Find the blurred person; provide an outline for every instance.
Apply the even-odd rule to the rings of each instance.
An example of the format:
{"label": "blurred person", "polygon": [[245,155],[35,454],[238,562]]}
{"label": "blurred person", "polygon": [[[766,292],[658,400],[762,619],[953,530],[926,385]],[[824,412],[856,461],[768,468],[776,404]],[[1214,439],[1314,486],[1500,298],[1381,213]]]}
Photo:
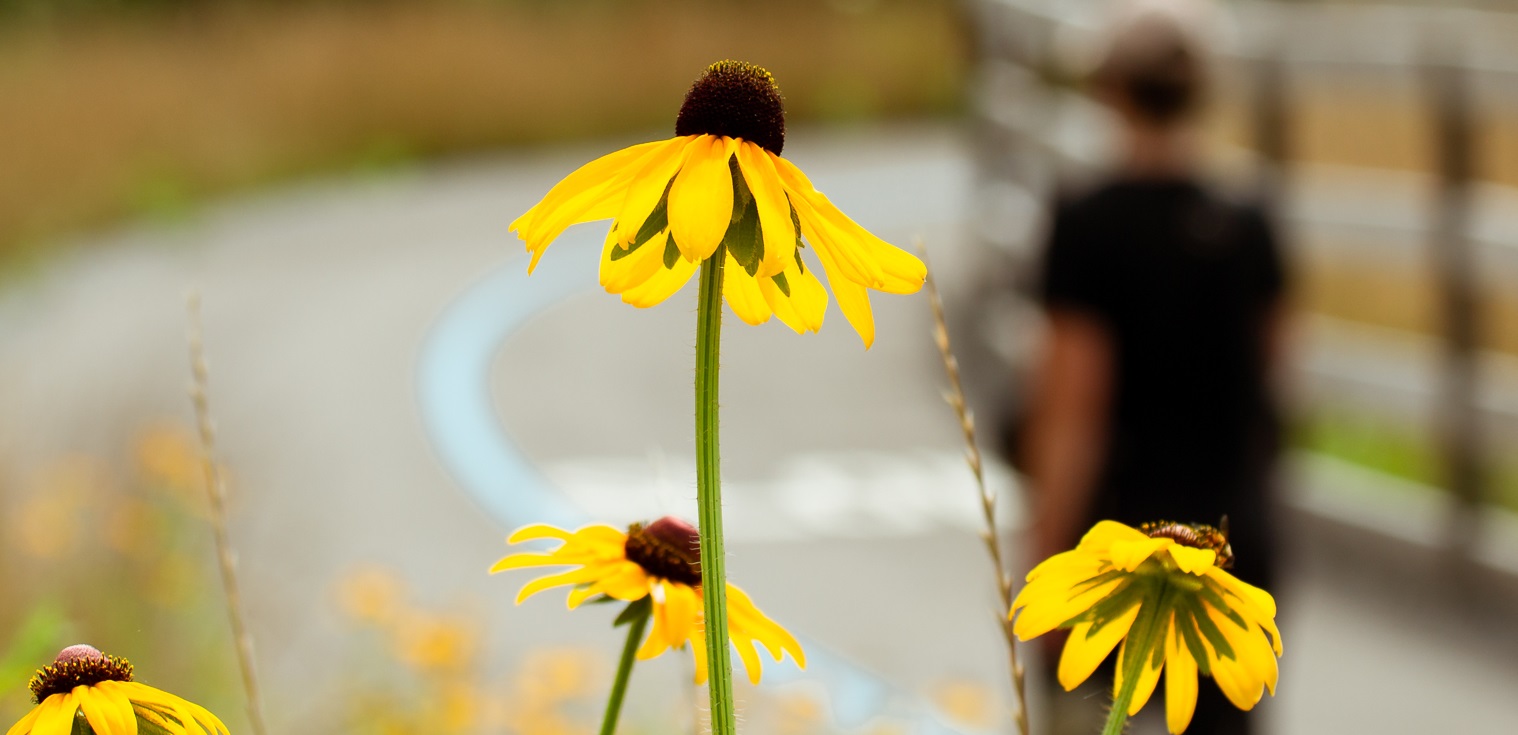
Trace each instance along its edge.
{"label": "blurred person", "polygon": [[[1093,76],[1094,91],[1120,122],[1123,150],[1103,182],[1057,201],[1044,255],[1039,296],[1049,325],[1036,368],[1029,419],[1018,450],[1032,490],[1034,560],[1075,547],[1081,533],[1103,518],[1135,526],[1148,521],[1218,524],[1226,515],[1239,579],[1274,590],[1271,487],[1281,433],[1270,384],[1279,355],[1286,273],[1270,219],[1261,206],[1233,201],[1201,178],[1199,117],[1208,93],[1208,63],[1199,3],[1127,5],[1114,21]],[[1188,733],[1250,733],[1251,717],[1231,706],[1215,687],[1204,687]]]}

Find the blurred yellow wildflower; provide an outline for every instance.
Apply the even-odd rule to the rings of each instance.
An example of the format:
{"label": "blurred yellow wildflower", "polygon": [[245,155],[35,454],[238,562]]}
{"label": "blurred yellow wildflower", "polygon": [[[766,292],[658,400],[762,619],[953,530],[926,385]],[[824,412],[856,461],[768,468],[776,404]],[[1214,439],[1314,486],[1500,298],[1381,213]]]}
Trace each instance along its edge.
{"label": "blurred yellow wildflower", "polygon": [[[700,556],[697,530],[681,520],[669,516],[646,526],[634,524],[625,532],[608,525],[590,525],[573,532],[541,524],[528,526],[514,532],[507,541],[512,544],[548,538],[564,542],[551,553],[526,552],[505,556],[490,569],[491,573],[537,566],[574,566],[578,568],[532,580],[518,593],[518,603],[543,590],[561,586],[574,586],[567,597],[570,610],[599,595],[631,603],[651,596],[653,604],[653,628],[637,652],[638,659],[652,659],[668,649],[690,645],[696,662],[696,682],[703,683],[707,675],[705,642],[702,627]],[[793,635],[764,615],[741,589],[727,584],[729,610],[728,631],[752,682],[758,684],[762,667],[755,643],[762,644],[777,662],[787,651],[800,666],[805,667],[804,651]]]}
{"label": "blurred yellow wildflower", "polygon": [[352,570],[339,582],[337,592],[341,609],[350,617],[360,622],[373,625],[383,624],[395,617],[401,608],[400,599],[405,589],[404,583],[394,571],[377,565],[365,565]]}
{"label": "blurred yellow wildflower", "polygon": [[1166,665],[1167,726],[1172,734],[1184,731],[1195,711],[1198,672],[1211,676],[1234,705],[1248,711],[1259,701],[1265,688],[1274,694],[1278,676],[1277,658],[1282,652],[1280,634],[1273,620],[1277,609],[1271,595],[1235,578],[1223,568],[1232,558],[1225,536],[1212,527],[1159,522],[1138,530],[1113,521],[1102,521],[1087,533],[1076,548],[1047,559],[1027,574],[1027,584],[1013,601],[1014,631],[1024,641],[1058,628],[1072,629],[1058,665],[1058,680],[1067,691],[1085,681],[1121,641],[1114,692],[1119,701],[1130,661],[1141,672],[1126,708],[1128,717],[1137,714],[1150,697]]}
{"label": "blurred yellow wildflower", "polygon": [[604,219],[614,220],[603,247],[599,279],[607,291],[640,308],[664,302],[688,281],[700,263],[719,253],[725,258],[723,296],[740,319],[757,326],[774,316],[797,332],[820,330],[829,296],[800,251],[810,244],[846,317],[869,347],[875,333],[867,289],[902,294],[917,292],[927,273],[922,261],[876,237],[841,212],[796,166],[780,156],[785,136],[783,101],[771,73],[751,64],[728,60],[712,64],[689,90],[676,121],[674,138],[632,146],[596,159],[567,176],[509,227],[526,241],[530,273],[550,243],[572,224]]}
{"label": "blurred yellow wildflower", "polygon": [[479,646],[479,635],[473,626],[463,620],[447,616],[413,612],[400,618],[393,633],[396,649],[400,659],[416,669],[427,671],[446,671],[466,668],[472,663]]}
{"label": "blurred yellow wildflower", "polygon": [[134,735],[140,731],[159,731],[179,735],[206,733],[210,735],[229,735],[226,726],[207,710],[172,694],[132,681],[132,665],[124,659],[108,656],[88,645],[76,645],[64,649],[52,663],[37,672],[29,684],[37,706],[7,731],[7,735],[69,735],[79,731],[75,720],[80,715],[96,735]]}

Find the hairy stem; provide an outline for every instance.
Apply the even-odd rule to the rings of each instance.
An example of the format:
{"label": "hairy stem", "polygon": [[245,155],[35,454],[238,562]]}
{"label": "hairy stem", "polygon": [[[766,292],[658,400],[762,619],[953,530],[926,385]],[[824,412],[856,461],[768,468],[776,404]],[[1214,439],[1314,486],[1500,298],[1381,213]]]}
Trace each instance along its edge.
{"label": "hairy stem", "polygon": [[700,551],[712,735],[734,735],[736,731],[727,622],[725,568],[720,482],[720,457],[718,441],[718,380],[723,281],[726,253],[724,245],[702,263],[700,273],[695,390]]}
{"label": "hairy stem", "polygon": [[635,616],[629,624],[629,633],[621,655],[612,688],[609,695],[600,735],[611,735],[615,732],[617,723],[632,669],[635,662],[635,656],[650,617],[650,611]]}

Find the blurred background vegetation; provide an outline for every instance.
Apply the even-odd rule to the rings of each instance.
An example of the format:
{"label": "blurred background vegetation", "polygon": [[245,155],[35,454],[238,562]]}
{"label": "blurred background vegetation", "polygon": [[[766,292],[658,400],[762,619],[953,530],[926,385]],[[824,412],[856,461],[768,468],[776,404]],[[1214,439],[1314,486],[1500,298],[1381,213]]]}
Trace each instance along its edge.
{"label": "blurred background vegetation", "polygon": [[0,0],[0,161],[0,263],[36,255],[67,233],[135,213],[173,218],[210,195],[312,173],[386,168],[421,159],[505,146],[643,130],[667,134],[684,90],[700,69],[717,58],[737,57],[763,64],[782,80],[792,121],[846,121],[882,116],[942,114],[959,108],[966,46],[951,0],[806,0],[702,2],[695,0],[359,0],[307,3],[174,0]]}

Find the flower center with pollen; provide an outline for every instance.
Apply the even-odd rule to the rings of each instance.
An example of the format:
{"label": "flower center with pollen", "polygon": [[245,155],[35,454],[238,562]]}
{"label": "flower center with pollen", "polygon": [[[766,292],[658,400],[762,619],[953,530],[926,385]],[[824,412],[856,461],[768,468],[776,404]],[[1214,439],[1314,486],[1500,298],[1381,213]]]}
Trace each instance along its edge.
{"label": "flower center with pollen", "polygon": [[677,136],[708,134],[742,139],[756,144],[777,155],[781,153],[786,135],[782,97],[773,76],[763,68],[745,62],[725,60],[710,65],[688,91],[677,118],[675,131]]}
{"label": "flower center with pollen", "polygon": [[[1141,524],[1139,530],[1152,538],[1167,538],[1178,544],[1192,548],[1211,550],[1216,554],[1215,566],[1226,569],[1231,568],[1233,561],[1233,555],[1226,531],[1204,524],[1184,524],[1167,521],[1158,521]],[[1223,527],[1227,528],[1225,517]]]}
{"label": "flower center with pollen", "polygon": [[106,655],[94,647],[80,644],[63,649],[52,664],[47,665],[32,678],[29,685],[34,697],[34,703],[39,704],[51,695],[68,693],[78,686],[93,686],[103,681],[131,682],[133,665],[125,659]]}
{"label": "flower center with pollen", "polygon": [[626,558],[640,566],[649,575],[693,587],[701,585],[701,573],[698,531],[685,521],[667,516],[649,525],[633,524],[629,529],[625,549]]}

